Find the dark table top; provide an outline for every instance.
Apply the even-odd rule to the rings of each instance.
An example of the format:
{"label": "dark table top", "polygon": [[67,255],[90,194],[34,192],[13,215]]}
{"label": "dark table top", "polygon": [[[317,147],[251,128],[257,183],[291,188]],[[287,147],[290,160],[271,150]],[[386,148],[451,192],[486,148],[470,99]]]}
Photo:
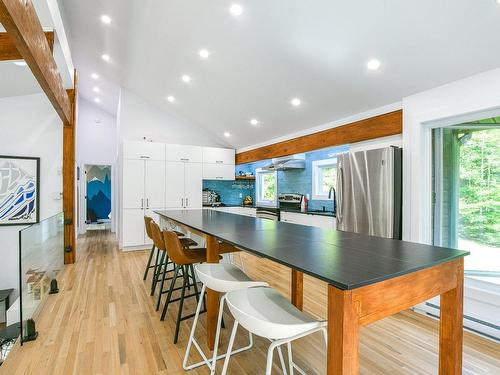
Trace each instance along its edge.
{"label": "dark table top", "polygon": [[156,211],[159,215],[185,225],[261,257],[264,257],[322,280],[341,289],[353,289],[410,273],[465,256],[468,252],[445,248],[328,229],[307,226],[250,217],[211,210],[167,210],[165,211]]}
{"label": "dark table top", "polygon": [[14,290],[15,289],[3,289],[5,290],[0,290],[0,301],[3,301],[7,299]]}

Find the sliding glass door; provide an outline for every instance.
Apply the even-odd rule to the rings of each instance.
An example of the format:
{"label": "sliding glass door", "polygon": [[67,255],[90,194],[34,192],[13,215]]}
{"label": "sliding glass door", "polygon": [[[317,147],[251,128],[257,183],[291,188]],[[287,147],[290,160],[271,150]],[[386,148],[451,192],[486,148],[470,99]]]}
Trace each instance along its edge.
{"label": "sliding glass door", "polygon": [[[468,250],[472,254],[465,259],[466,288],[468,280],[500,297],[500,117],[444,128],[435,129],[433,133],[434,147],[433,189],[434,197],[434,244],[442,246]],[[500,329],[495,318],[488,319],[489,313],[476,320],[487,325],[491,329]],[[478,304],[466,306],[466,310],[476,311],[481,301],[466,298],[466,304]],[[500,305],[497,310],[493,303],[493,311],[500,317]],[[466,297],[472,294],[466,290]]]}

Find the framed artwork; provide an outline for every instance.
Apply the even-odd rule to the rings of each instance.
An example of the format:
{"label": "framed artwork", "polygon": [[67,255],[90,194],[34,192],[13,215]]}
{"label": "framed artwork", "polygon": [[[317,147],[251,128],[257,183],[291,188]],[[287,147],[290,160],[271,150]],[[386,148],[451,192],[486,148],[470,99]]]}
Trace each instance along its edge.
{"label": "framed artwork", "polygon": [[0,225],[27,225],[39,222],[39,192],[40,170],[40,158],[30,157],[4,156],[0,155]]}

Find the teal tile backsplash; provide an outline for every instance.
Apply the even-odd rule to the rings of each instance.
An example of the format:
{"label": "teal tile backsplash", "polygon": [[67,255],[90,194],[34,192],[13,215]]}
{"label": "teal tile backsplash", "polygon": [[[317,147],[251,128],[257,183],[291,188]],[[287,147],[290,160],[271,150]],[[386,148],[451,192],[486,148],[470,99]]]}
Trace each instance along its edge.
{"label": "teal tile backsplash", "polygon": [[[305,169],[297,170],[278,171],[278,193],[297,193],[312,196],[312,162],[316,160],[321,160],[333,157],[335,154],[345,152],[349,150],[349,146],[340,146],[305,153]],[[243,199],[247,195],[251,195],[255,204],[255,182],[242,180],[228,181],[205,180],[202,187],[217,191],[221,196],[221,201],[228,205],[241,204]],[[256,169],[270,164],[269,160],[255,162],[236,166],[236,175],[241,171],[245,173],[250,172],[254,174]],[[333,202],[330,200],[310,200],[309,205],[309,209],[321,209],[324,207],[328,210],[333,210]]]}

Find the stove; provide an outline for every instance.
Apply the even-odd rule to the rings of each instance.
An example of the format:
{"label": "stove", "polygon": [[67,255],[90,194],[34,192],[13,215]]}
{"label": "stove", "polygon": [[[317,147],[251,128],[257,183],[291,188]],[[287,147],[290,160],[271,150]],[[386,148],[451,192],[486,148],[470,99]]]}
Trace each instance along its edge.
{"label": "stove", "polygon": [[304,198],[305,197],[301,194],[297,193],[283,193],[278,195],[278,201],[280,210],[281,209],[294,209],[299,210],[301,209],[301,205]]}

